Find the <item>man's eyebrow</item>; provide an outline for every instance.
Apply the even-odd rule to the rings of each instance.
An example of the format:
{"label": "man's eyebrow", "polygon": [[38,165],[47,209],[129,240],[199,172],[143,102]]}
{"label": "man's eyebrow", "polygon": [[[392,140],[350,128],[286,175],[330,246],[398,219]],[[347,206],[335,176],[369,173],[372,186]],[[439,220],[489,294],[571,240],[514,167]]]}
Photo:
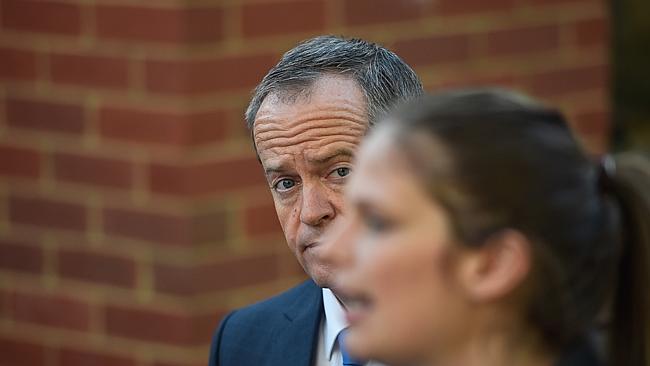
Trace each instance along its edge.
{"label": "man's eyebrow", "polygon": [[309,157],[308,160],[311,163],[317,164],[319,165],[324,164],[336,158],[341,157],[353,157],[355,153],[351,150],[346,148],[341,148],[329,153],[321,156]]}
{"label": "man's eyebrow", "polygon": [[264,169],[265,173],[267,176],[274,173],[282,173],[287,171],[288,169],[285,163],[284,162],[280,162],[278,163],[272,163]]}
{"label": "man's eyebrow", "polygon": [[[307,157],[308,162],[317,165],[321,165],[325,164],[334,159],[340,157],[354,157],[354,151],[350,149],[345,148],[341,148],[335,150],[330,153],[324,154],[321,156]],[[268,164],[264,169],[266,176],[276,173],[284,173],[291,169],[288,163],[284,161],[275,161]]]}

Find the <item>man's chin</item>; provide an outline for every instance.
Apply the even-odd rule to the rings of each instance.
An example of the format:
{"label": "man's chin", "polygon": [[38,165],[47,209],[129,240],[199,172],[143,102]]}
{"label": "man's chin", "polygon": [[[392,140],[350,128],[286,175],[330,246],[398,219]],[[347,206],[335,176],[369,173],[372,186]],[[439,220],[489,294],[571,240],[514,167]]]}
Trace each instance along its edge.
{"label": "man's chin", "polygon": [[328,270],[324,268],[310,268],[307,272],[312,279],[319,287],[324,288],[329,288],[333,283],[333,277],[332,273]]}

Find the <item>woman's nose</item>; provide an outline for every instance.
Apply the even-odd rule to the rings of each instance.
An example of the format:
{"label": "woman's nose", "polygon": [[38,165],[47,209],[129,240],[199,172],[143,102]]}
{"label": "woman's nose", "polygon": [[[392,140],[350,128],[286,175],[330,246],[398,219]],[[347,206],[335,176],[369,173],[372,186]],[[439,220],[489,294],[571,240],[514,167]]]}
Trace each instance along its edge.
{"label": "woman's nose", "polygon": [[338,270],[339,269],[349,267],[353,265],[355,260],[354,235],[354,223],[351,218],[344,216],[339,216],[337,220],[329,227],[325,233],[323,242],[324,246],[322,253],[324,260]]}

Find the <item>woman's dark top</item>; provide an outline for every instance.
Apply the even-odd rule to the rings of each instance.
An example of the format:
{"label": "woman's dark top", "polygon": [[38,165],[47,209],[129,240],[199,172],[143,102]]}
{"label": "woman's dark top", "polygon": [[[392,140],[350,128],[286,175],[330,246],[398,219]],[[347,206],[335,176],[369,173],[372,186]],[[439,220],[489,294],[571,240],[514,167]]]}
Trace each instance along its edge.
{"label": "woman's dark top", "polygon": [[598,349],[597,342],[589,337],[586,337],[581,340],[570,347],[569,346],[560,359],[556,364],[556,366],[605,366],[604,362],[601,359]]}

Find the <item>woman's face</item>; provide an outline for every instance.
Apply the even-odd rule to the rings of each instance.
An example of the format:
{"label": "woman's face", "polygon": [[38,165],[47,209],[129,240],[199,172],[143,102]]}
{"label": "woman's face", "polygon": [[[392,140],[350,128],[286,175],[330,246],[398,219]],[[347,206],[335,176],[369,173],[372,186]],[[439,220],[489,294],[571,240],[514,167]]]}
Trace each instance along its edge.
{"label": "woman's face", "polygon": [[453,347],[453,342],[465,328],[463,324],[468,321],[467,306],[455,283],[455,263],[459,249],[452,244],[449,219],[446,213],[425,191],[394,143],[392,129],[380,127],[360,149],[356,168],[347,187],[348,210],[345,221],[332,232],[333,251],[351,252],[355,253],[339,275],[334,289],[347,307],[350,326],[347,342],[350,352],[364,359],[374,359],[393,364],[406,364],[425,360],[437,350]]}

